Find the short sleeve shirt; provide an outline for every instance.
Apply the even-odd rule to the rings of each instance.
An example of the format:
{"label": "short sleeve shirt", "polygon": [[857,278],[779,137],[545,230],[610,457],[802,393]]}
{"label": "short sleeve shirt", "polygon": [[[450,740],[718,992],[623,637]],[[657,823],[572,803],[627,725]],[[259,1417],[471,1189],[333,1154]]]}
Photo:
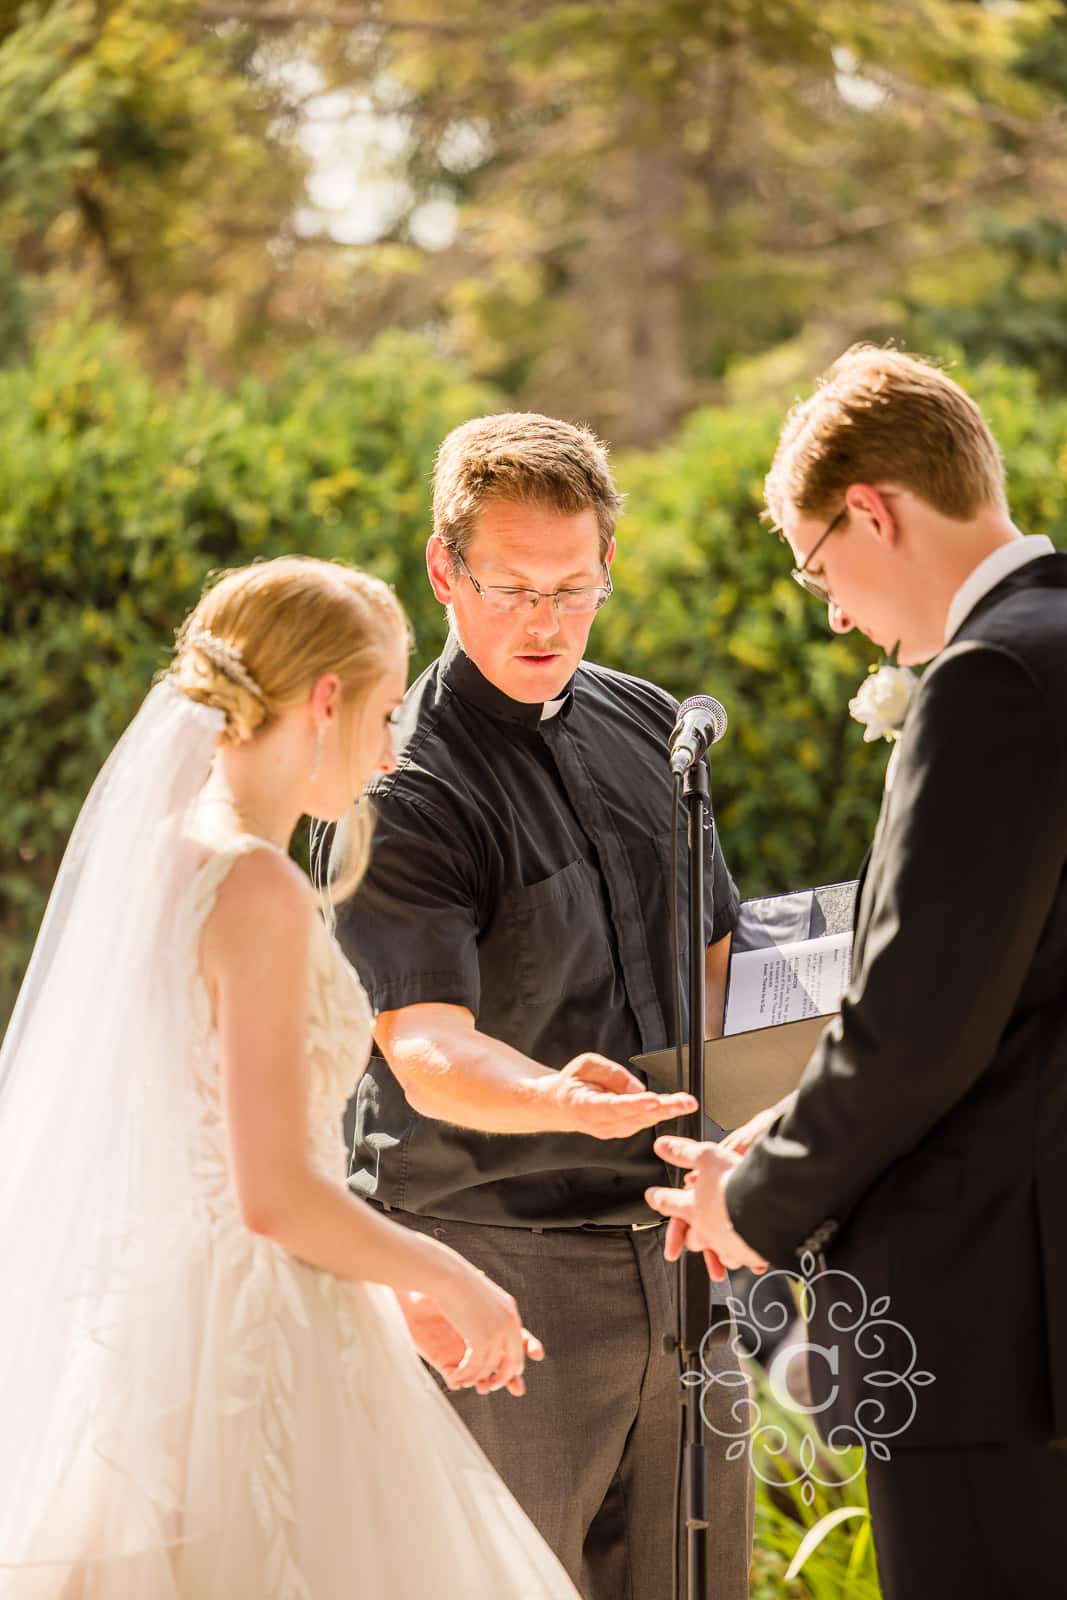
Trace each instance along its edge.
{"label": "short sleeve shirt", "polygon": [[[590,663],[582,663],[561,699],[550,707],[513,701],[488,682],[451,635],[444,651],[408,691],[399,717],[397,770],[370,786],[376,821],[370,868],[355,896],[340,909],[338,934],[377,1011],[436,1001],[469,1008],[478,1029],[557,1069],[583,1050],[621,1061],[673,1043],[673,978],[670,931],[671,879],[676,874],[684,923],[686,861],[672,859],[672,786],[666,750],[678,705],[651,683]],[[413,1112],[384,1060],[375,1056],[360,1086],[356,1104],[352,1187],[394,1207],[446,1219],[541,1227],[650,1221],[642,1191],[666,1171],[651,1149],[655,1132],[607,1142],[578,1134],[490,1135],[456,1127]],[[706,854],[705,913],[709,943],[733,930],[739,902],[716,839]],[[680,930],[683,971],[687,938]]]}

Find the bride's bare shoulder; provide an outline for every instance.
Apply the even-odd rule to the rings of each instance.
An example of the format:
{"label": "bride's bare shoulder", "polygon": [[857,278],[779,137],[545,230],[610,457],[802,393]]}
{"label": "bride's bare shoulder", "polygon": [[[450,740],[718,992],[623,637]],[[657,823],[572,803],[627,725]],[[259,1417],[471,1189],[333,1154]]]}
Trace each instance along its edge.
{"label": "bride's bare shoulder", "polygon": [[313,889],[303,871],[279,849],[266,842],[243,848],[226,869],[203,927],[202,951],[208,959],[235,945],[248,949],[251,942],[261,947],[279,938],[293,945],[309,932],[316,905]]}

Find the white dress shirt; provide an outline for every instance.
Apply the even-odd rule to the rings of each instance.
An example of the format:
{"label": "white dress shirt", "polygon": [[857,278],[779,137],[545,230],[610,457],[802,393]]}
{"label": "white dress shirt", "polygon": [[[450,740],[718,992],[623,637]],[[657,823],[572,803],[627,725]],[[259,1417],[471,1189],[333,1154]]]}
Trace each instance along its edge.
{"label": "white dress shirt", "polygon": [[1034,560],[1054,552],[1055,548],[1050,539],[1042,534],[1019,537],[995,549],[974,568],[956,592],[950,604],[946,620],[945,643],[949,643],[972,610],[983,597],[1012,572]]}

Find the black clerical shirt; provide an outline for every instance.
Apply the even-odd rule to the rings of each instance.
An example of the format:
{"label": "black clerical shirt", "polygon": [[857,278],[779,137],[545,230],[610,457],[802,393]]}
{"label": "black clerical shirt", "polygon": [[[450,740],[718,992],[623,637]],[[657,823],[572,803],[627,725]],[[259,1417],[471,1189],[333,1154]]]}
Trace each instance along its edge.
{"label": "black clerical shirt", "polygon": [[[549,1067],[559,1067],[584,1050],[619,1060],[672,1043],[673,996],[669,925],[672,787],[666,751],[677,702],[647,681],[583,662],[558,703],[546,707],[515,702],[487,682],[451,635],[441,656],[409,689],[399,715],[397,771],[370,786],[377,819],[370,869],[355,896],[340,911],[338,934],[377,1011],[434,1001],[469,1007],[479,1029]],[[665,1177],[652,1148],[655,1131],[609,1142],[578,1134],[499,1135],[461,1129],[414,1112],[383,1059],[374,1057],[358,1091],[351,1187],[390,1206],[446,1219],[542,1227],[650,1221],[642,1191]],[[739,900],[716,843],[707,854],[706,899],[709,943],[733,930]],[[685,860],[678,865],[681,907],[685,906]]]}

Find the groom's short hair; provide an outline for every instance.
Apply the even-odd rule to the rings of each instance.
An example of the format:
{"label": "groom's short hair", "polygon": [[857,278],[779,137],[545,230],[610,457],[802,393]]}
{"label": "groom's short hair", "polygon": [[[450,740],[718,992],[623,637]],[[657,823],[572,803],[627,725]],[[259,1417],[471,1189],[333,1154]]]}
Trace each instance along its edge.
{"label": "groom's short hair", "polygon": [[823,374],[813,395],[795,405],[787,416],[764,488],[768,514],[779,527],[790,510],[803,517],[827,519],[840,510],[849,484],[891,482],[907,488],[946,517],[965,521],[985,506],[1005,506],[1004,472],[999,450],[975,402],[939,366],[897,351],[862,344],[851,347]]}

